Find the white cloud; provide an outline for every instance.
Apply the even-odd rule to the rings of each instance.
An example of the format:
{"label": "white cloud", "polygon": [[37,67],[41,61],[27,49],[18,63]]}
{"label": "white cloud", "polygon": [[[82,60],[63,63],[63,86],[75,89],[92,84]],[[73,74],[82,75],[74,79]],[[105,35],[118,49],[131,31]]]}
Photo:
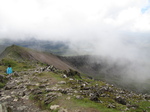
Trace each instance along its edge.
{"label": "white cloud", "polygon": [[[68,40],[72,43],[72,47],[87,49],[92,48],[92,53],[99,54],[103,56],[109,56],[115,59],[120,58],[127,58],[131,60],[137,60],[148,65],[147,59],[149,58],[150,54],[146,54],[149,47],[145,47],[145,45],[149,45],[150,25],[150,0],[0,0],[0,38],[7,38],[18,39],[23,38],[34,37],[40,39],[63,40]],[[149,42],[145,44],[145,40]]]}
{"label": "white cloud", "polygon": [[[37,35],[44,37],[56,36],[60,36],[64,37],[67,36],[70,38],[73,33],[80,35],[81,30],[85,31],[90,30],[94,32],[95,34],[95,30],[93,31],[93,27],[97,29],[103,29],[106,24],[108,26],[104,29],[111,30],[114,28],[119,27],[120,30],[128,29],[129,32],[134,30],[147,31],[149,30],[148,24],[150,21],[148,14],[142,14],[141,11],[143,7],[147,7],[149,3],[148,0],[122,0],[124,1],[116,0],[104,0],[106,1],[100,0],[78,0],[74,1],[66,0],[41,0],[43,1],[37,0],[13,0],[15,1],[9,0],[0,0],[0,13],[1,19],[0,26],[0,34],[8,32],[16,32],[16,33],[20,32],[26,34]],[[143,27],[146,25],[145,29]]]}
{"label": "white cloud", "polygon": [[145,32],[149,32],[150,28],[150,12],[148,8],[143,14],[142,9],[149,6],[149,0],[108,0],[67,0],[26,0],[0,0],[0,37],[9,38],[26,38],[32,36],[42,39],[49,39],[66,40],[66,39],[78,41],[87,41],[91,42],[92,41],[97,40],[98,43],[102,41],[107,42],[105,38],[115,40],[121,40],[124,38],[124,34],[138,33],[145,34]]}

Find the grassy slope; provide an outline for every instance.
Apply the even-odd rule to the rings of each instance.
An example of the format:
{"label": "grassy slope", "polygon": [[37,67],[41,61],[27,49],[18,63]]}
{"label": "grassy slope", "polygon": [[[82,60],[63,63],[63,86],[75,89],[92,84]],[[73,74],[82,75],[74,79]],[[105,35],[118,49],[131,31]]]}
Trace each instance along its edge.
{"label": "grassy slope", "polygon": [[133,80],[129,77],[127,77],[128,70],[129,65],[133,65],[132,64],[129,60],[123,61],[124,64],[120,64],[116,61],[117,62],[114,62],[110,59],[104,58],[97,56],[84,55],[82,56],[75,56],[61,57],[62,59],[63,60],[70,63],[73,66],[77,68],[77,69],[93,78],[102,80],[123,88],[126,89],[136,92],[141,93],[146,93],[150,94],[150,87],[149,89],[150,83],[149,79],[148,78],[145,82],[141,82],[139,81]]}
{"label": "grassy slope", "polygon": [[[59,105],[62,107],[66,108],[71,112],[72,112],[75,110],[83,110],[86,112],[93,112],[88,110],[92,110],[96,112],[117,112],[125,110],[127,107],[128,106],[117,103],[114,99],[115,94],[108,92],[109,93],[105,93],[110,95],[110,97],[100,97],[101,102],[103,102],[104,103],[100,103],[92,101],[87,97],[85,95],[83,99],[76,99],[76,95],[79,95],[79,93],[73,94],[75,95],[70,95],[62,94],[63,95],[58,97],[58,98],[48,105],[43,104],[43,100],[37,100],[38,95],[37,97],[36,95],[30,98],[34,100],[39,103],[37,104],[44,109],[49,109],[49,106],[52,105]],[[73,81],[74,85],[72,85],[71,80],[70,82],[69,78],[65,79],[61,77],[61,73],[43,72],[45,73],[39,74],[40,80],[44,78],[49,79],[51,79],[51,83],[54,81],[53,85],[48,86],[51,87],[56,87],[58,86],[60,88],[71,88],[75,86],[81,86],[77,82],[78,79]],[[133,102],[130,104],[136,105],[140,106],[139,107],[135,109],[131,108],[127,111],[130,112],[140,112],[146,109],[146,110],[150,111],[150,107],[148,110],[148,106],[150,105],[150,102],[144,100],[139,98],[138,95],[135,94],[133,97],[126,99],[129,102]],[[104,82],[100,81],[95,81],[91,79],[83,78],[84,79],[80,79],[84,82],[89,82],[91,87],[92,86],[96,84],[100,85],[98,86],[100,87],[108,85]],[[109,103],[112,103],[117,107],[113,108],[107,108],[107,107]],[[58,83],[56,83],[60,81],[64,81],[68,82],[66,84],[58,85]],[[43,92],[42,96],[44,96],[48,93],[44,92]],[[113,88],[119,91],[119,88]],[[80,88],[77,88],[77,90],[78,92]],[[37,88],[39,87],[35,87],[33,88]],[[38,83],[38,80],[37,81]]]}
{"label": "grassy slope", "polygon": [[5,50],[6,46],[2,45],[0,45],[0,53],[1,53]]}

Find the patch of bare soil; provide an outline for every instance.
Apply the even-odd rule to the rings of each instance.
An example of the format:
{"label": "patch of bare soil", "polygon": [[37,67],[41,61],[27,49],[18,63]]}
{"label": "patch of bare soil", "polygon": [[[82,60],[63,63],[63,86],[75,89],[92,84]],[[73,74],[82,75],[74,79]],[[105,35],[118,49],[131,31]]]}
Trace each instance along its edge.
{"label": "patch of bare soil", "polygon": [[40,52],[35,52],[29,51],[30,54],[37,60],[41,62],[46,63],[52,65],[53,65],[57,68],[62,69],[60,70],[65,70],[74,69],[72,67],[61,60],[56,56],[51,54],[48,54]]}

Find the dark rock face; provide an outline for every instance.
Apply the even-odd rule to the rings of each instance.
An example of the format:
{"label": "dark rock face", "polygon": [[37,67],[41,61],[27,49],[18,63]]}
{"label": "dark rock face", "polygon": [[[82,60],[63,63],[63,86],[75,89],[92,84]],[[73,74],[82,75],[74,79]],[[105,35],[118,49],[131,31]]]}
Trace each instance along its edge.
{"label": "dark rock face", "polygon": [[40,69],[41,72],[45,71],[49,71],[56,72],[58,69],[52,65],[48,65],[48,66]]}
{"label": "dark rock face", "polygon": [[90,100],[98,102],[96,101],[99,101],[99,95],[98,94],[94,94],[90,96]]}
{"label": "dark rock face", "polygon": [[12,110],[7,104],[3,103],[1,104],[0,105],[0,112],[12,112]]}
{"label": "dark rock face", "polygon": [[48,93],[44,99],[44,102],[46,105],[50,103],[56,99],[57,98],[57,94],[54,93],[50,93],[49,95]]}
{"label": "dark rock face", "polygon": [[71,69],[69,69],[69,72],[65,71],[64,72],[67,76],[68,77],[72,77],[77,76],[81,79],[82,79],[80,73],[77,71],[75,71]]}
{"label": "dark rock face", "polygon": [[145,99],[148,100],[150,100],[150,95],[145,95]]}
{"label": "dark rock face", "polygon": [[41,89],[35,89],[30,92],[34,95],[42,94],[43,93]]}
{"label": "dark rock face", "polygon": [[119,96],[118,95],[115,99],[115,101],[123,105],[126,105],[126,100],[123,98]]}
{"label": "dark rock face", "polygon": [[3,83],[6,81],[6,77],[5,76],[0,74],[0,82]]}

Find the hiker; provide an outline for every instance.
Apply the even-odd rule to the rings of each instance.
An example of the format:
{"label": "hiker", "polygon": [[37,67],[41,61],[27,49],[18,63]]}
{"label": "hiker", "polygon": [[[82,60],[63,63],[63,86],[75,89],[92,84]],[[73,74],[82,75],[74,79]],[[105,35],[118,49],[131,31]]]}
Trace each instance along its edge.
{"label": "hiker", "polygon": [[13,72],[11,66],[12,65],[9,65],[6,71],[7,74],[11,74]]}

